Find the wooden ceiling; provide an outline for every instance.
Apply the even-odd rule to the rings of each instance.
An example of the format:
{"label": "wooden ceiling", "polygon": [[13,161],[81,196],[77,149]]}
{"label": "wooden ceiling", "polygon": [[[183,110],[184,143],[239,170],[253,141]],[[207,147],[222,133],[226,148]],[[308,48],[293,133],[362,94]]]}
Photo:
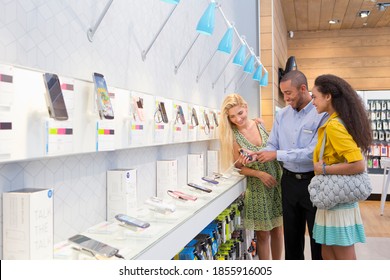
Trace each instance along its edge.
{"label": "wooden ceiling", "polygon": [[[390,7],[387,7],[385,11],[379,11],[377,7],[378,3],[390,3],[390,0],[386,1],[364,0],[281,0],[284,15],[288,31],[306,31],[327,30],[348,29],[371,28],[390,27]],[[370,11],[369,17],[363,18],[356,15],[363,10]],[[339,23],[333,25],[328,22],[332,19],[339,20]]]}

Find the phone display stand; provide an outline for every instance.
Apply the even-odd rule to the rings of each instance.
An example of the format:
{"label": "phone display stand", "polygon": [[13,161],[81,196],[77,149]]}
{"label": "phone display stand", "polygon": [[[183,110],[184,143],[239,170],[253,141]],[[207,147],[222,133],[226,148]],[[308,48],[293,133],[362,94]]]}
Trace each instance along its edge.
{"label": "phone display stand", "polygon": [[47,155],[69,154],[73,152],[74,141],[73,140],[73,123],[70,121],[57,121],[53,119],[50,119],[46,121],[45,127],[46,139],[45,151]]}
{"label": "phone display stand", "polygon": [[13,67],[11,66],[4,65],[0,65],[0,109],[6,110],[10,110],[14,101],[14,86]]}
{"label": "phone display stand", "polygon": [[174,204],[168,203],[161,199],[157,197],[151,197],[145,201],[145,204],[148,205],[149,209],[155,212],[163,214],[170,214],[176,211],[176,207]]}
{"label": "phone display stand", "polygon": [[110,151],[115,149],[115,122],[107,120],[98,120],[96,123],[96,151]]}

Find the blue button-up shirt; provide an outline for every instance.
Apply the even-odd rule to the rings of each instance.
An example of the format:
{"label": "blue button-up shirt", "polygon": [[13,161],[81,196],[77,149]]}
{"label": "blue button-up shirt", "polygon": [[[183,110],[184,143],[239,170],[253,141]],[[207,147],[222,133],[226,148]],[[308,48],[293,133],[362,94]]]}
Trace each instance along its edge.
{"label": "blue button-up shirt", "polygon": [[299,112],[291,107],[290,105],[277,112],[276,116],[265,150],[272,151],[277,151],[277,160],[283,162],[283,167],[291,171],[298,173],[313,171],[313,152],[317,142],[317,131],[319,127],[323,125],[328,117],[327,113],[318,114],[316,109],[311,102],[307,106],[299,111]]}

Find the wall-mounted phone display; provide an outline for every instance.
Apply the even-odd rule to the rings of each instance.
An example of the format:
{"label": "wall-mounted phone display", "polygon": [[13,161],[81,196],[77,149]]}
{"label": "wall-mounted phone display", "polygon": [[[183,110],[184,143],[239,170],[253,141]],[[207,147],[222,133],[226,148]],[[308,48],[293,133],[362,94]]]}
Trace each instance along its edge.
{"label": "wall-mounted phone display", "polygon": [[212,111],[213,118],[215,126],[218,127],[219,125],[217,113],[214,111]]}
{"label": "wall-mounted phone display", "polygon": [[114,119],[114,113],[107,86],[105,79],[103,75],[99,73],[93,73],[93,79],[95,87],[95,96],[100,118],[103,119]]}
{"label": "wall-mounted phone display", "polygon": [[194,126],[198,126],[199,124],[199,122],[196,109],[193,107],[191,111],[191,124]]}
{"label": "wall-mounted phone display", "polygon": [[145,120],[143,106],[143,98],[139,97],[132,97],[132,112],[134,120],[137,121],[143,122]]}
{"label": "wall-mounted phone display", "polygon": [[177,123],[179,119],[181,123],[183,126],[186,123],[184,114],[183,109],[181,105],[177,105],[176,121]]}
{"label": "wall-mounted phone display", "polygon": [[155,122],[158,123],[162,123],[160,122],[167,123],[169,122],[165,106],[165,103],[161,101],[158,101],[156,113],[155,111]]}
{"label": "wall-mounted phone display", "polygon": [[62,91],[60,82],[57,74],[48,73],[44,73],[43,76],[46,92],[45,97],[47,104],[50,117],[56,120],[68,120],[68,115],[66,106]]}

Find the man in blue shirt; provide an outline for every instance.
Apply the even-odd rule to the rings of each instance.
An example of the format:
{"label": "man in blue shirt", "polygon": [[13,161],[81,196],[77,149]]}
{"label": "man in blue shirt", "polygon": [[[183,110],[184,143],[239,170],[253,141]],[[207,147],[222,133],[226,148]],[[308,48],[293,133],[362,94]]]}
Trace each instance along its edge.
{"label": "man in blue shirt", "polygon": [[316,209],[311,203],[308,190],[308,186],[312,177],[314,176],[313,165],[313,151],[317,141],[317,129],[327,120],[327,115],[317,113],[316,109],[312,103],[312,98],[308,90],[307,80],[304,74],[298,70],[293,70],[284,75],[280,83],[280,88],[283,94],[287,106],[277,112],[266,148],[261,151],[256,153],[256,157],[259,162],[267,162],[276,159],[283,163],[282,190],[283,222],[284,234],[285,258],[295,260],[304,259],[304,254],[306,222],[311,241],[311,253],[312,259],[322,259],[321,254],[321,245],[316,243],[312,238],[312,231],[315,217]]}

